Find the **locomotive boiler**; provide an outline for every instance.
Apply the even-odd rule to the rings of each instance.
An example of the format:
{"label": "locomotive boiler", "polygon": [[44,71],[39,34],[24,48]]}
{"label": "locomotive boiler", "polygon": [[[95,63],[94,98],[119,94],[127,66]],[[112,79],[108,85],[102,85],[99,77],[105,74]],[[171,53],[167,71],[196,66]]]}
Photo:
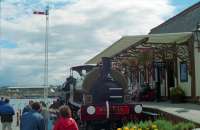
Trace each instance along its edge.
{"label": "locomotive boiler", "polygon": [[[87,65],[75,67],[72,67],[71,71],[77,71],[81,78],[73,78],[75,77],[71,72],[71,76],[67,80],[64,85],[64,89],[67,93],[66,95],[66,99],[68,103],[71,107],[74,113],[78,115],[81,123],[84,129],[91,130],[106,129],[111,130],[121,126],[124,122],[132,120],[136,121],[142,118],[142,104],[137,104],[131,103],[131,99],[128,93],[128,87],[127,82],[123,75],[120,71],[113,69],[109,58],[104,57],[102,60],[102,65],[96,66]],[[83,71],[85,72],[83,75]]]}

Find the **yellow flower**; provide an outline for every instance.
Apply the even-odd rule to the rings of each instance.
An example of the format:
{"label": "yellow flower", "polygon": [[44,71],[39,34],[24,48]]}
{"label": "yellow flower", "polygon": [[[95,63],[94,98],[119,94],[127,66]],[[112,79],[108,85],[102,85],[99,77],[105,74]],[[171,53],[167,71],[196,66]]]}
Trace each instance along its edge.
{"label": "yellow flower", "polygon": [[157,127],[157,125],[152,124],[151,128],[152,127],[154,129],[158,128]]}
{"label": "yellow flower", "polygon": [[122,130],[122,128],[117,128],[117,130]]}
{"label": "yellow flower", "polygon": [[138,128],[138,130],[142,130],[142,128]]}
{"label": "yellow flower", "polygon": [[135,130],[137,129],[133,127],[128,130]]}
{"label": "yellow flower", "polygon": [[128,127],[124,127],[124,129],[122,130],[129,130],[129,128]]}

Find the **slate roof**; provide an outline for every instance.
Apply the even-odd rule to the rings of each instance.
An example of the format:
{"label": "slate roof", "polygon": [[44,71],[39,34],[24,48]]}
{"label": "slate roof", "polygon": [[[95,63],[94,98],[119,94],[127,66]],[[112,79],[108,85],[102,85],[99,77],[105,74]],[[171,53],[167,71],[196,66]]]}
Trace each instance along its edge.
{"label": "slate roof", "polygon": [[199,2],[181,12],[173,17],[169,19],[163,23],[157,26],[152,29],[151,28],[150,34],[163,33],[167,33],[184,32],[190,32],[195,30],[197,24],[200,23],[200,2]]}

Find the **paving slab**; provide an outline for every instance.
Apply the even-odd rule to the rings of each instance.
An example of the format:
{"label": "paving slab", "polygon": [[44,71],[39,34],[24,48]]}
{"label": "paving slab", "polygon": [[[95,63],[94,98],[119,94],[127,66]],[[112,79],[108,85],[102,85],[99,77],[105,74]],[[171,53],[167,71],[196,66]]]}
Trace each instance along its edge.
{"label": "paving slab", "polygon": [[169,113],[177,116],[194,122],[198,124],[200,124],[200,105],[196,104],[188,103],[180,103],[176,104],[168,102],[140,102],[142,103],[144,107],[148,107],[153,108]]}

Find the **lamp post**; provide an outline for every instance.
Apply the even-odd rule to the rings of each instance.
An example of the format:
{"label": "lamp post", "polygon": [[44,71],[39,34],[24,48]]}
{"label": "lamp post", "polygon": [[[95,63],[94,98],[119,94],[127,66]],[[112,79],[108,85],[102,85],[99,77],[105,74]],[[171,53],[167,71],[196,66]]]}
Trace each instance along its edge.
{"label": "lamp post", "polygon": [[198,23],[195,30],[193,32],[194,36],[194,40],[197,45],[194,47],[198,49],[198,52],[200,52],[200,23]]}

